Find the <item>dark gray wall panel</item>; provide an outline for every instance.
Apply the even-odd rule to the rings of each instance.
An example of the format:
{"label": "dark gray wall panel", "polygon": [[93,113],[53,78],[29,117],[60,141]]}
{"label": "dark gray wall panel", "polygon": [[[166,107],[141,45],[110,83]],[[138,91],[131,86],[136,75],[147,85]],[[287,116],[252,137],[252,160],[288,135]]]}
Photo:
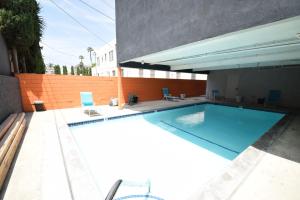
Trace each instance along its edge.
{"label": "dark gray wall panel", "polygon": [[9,75],[11,74],[10,65],[9,61],[8,54],[6,46],[4,39],[1,34],[0,32],[0,75]]}
{"label": "dark gray wall panel", "polygon": [[19,82],[17,78],[8,76],[4,76],[0,75],[0,124],[9,114],[22,111],[21,99],[19,86]]}
{"label": "dark gray wall panel", "polygon": [[300,15],[300,0],[116,0],[116,24],[118,63],[126,60],[193,42],[235,31],[280,20],[295,16]]}
{"label": "dark gray wall panel", "polygon": [[228,83],[233,73],[239,77],[237,85],[238,91],[236,91],[236,95],[242,96],[245,102],[249,103],[253,103],[259,98],[267,98],[270,90],[281,90],[281,99],[280,104],[283,106],[300,108],[300,91],[299,87],[300,83],[300,66],[298,67],[267,68],[262,69],[256,68],[245,69],[241,69],[221,70],[211,71],[208,76],[206,92],[208,97],[212,99],[212,90],[218,90],[220,93],[220,95],[226,97],[227,93]]}

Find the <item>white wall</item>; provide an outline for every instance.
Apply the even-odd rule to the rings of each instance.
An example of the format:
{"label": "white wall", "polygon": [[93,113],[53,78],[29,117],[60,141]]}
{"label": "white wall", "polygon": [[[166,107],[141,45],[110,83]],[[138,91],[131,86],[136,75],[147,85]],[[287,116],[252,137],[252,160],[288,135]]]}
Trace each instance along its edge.
{"label": "white wall", "polygon": [[244,97],[246,102],[256,101],[257,98],[267,97],[269,90],[274,89],[281,90],[282,95],[280,104],[284,106],[293,107],[300,107],[300,67],[284,67],[280,68],[256,69],[245,69],[227,70],[211,71],[208,76],[207,85],[207,95],[211,98],[211,92],[214,88],[220,91],[220,95],[226,97],[228,92],[227,84],[231,74],[235,74],[238,76],[238,80],[236,94]]}
{"label": "white wall", "polygon": [[[95,48],[96,56],[96,67],[92,68],[92,75],[95,76],[97,75],[102,76],[113,76],[113,72],[114,70],[116,75],[117,60],[116,49],[116,41],[115,39],[113,40],[107,44],[99,48]],[[113,58],[111,61],[109,54],[112,50],[113,54]]]}

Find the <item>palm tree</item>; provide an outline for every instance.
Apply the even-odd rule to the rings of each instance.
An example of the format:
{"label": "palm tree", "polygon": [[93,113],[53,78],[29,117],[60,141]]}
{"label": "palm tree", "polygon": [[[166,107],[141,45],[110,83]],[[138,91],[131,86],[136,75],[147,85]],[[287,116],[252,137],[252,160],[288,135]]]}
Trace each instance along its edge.
{"label": "palm tree", "polygon": [[82,60],[85,58],[81,55],[79,56],[80,62],[80,63],[84,63],[83,62]]}
{"label": "palm tree", "polygon": [[94,51],[92,47],[88,47],[87,50],[90,56],[90,57],[91,67],[92,65],[92,57],[91,53]]}

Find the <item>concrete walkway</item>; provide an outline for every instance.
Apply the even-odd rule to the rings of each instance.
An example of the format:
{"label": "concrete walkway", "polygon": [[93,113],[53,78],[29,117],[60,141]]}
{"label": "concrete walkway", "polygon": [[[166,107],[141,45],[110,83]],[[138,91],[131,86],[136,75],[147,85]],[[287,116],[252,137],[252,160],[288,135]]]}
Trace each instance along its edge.
{"label": "concrete walkway", "polygon": [[110,117],[138,113],[146,111],[157,110],[159,109],[175,107],[185,105],[197,103],[205,102],[208,100],[204,98],[206,97],[190,97],[192,98],[187,98],[183,100],[169,101],[162,100],[142,102],[139,103],[131,106],[127,105],[122,109],[120,109],[116,106],[110,106],[106,105],[96,106],[95,107],[98,113],[98,115],[91,116],[91,117],[86,114],[84,114],[83,110],[81,108],[77,108],[61,109],[59,110],[62,114],[64,118],[67,123],[73,123],[86,121],[93,120]]}
{"label": "concrete walkway", "polygon": [[[90,120],[92,118],[83,114],[80,108],[74,109],[66,109],[34,113],[28,113],[26,117],[29,123],[27,131],[11,172],[10,178],[6,180],[6,188],[1,192],[3,200],[61,199],[65,200],[72,199],[79,199],[72,193],[70,173],[70,168],[66,167],[66,162],[74,162],[73,156],[75,153],[71,150],[67,159],[64,158],[61,146],[61,140],[57,131],[64,124],[79,121]],[[300,199],[300,194],[297,186],[300,186],[300,115],[297,114],[280,136],[267,150],[258,149],[254,147],[250,147],[237,158],[232,164],[231,168],[220,177],[216,177],[212,180],[203,188],[199,188],[199,192],[189,199],[195,200],[212,199],[230,199],[234,200],[245,199],[251,199],[262,200],[266,199],[279,200],[283,199],[296,200]],[[152,109],[157,109],[199,102],[203,101],[202,97],[176,102],[158,101],[146,102],[120,110],[113,107],[100,107],[102,110],[101,116],[93,117],[92,119],[116,115],[140,112]],[[80,181],[78,170],[74,176],[78,184]],[[62,117],[57,123],[56,113],[60,113]],[[82,182],[83,186],[88,183]],[[77,187],[76,191],[81,189]],[[69,170],[67,174],[66,169]]]}
{"label": "concrete walkway", "polygon": [[6,200],[39,200],[41,199],[46,200],[61,199],[68,200],[72,199],[70,193],[62,155],[59,143],[54,115],[53,111],[45,111],[47,112],[31,113],[27,114],[26,118],[29,123],[22,145],[18,154],[6,188],[2,193],[2,198]]}

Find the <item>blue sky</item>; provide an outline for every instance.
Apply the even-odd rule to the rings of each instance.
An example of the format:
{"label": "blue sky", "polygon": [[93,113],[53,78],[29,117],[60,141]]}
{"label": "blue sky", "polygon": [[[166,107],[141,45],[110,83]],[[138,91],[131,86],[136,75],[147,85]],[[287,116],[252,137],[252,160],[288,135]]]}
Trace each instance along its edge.
{"label": "blue sky", "polygon": [[[102,40],[108,42],[115,38],[115,22],[103,16],[82,3],[78,0],[53,0],[67,12],[78,20],[82,24],[88,28],[92,32],[98,35],[101,39],[100,39],[88,32],[59,9],[49,0],[36,0],[40,3],[41,9],[41,16],[45,22],[45,27],[41,44],[40,45],[44,47],[42,51],[44,58],[46,64],[50,63],[64,65],[75,65],[79,63],[78,55],[82,55],[85,57],[84,62],[86,64],[90,64],[89,55],[86,50],[89,45],[94,48],[98,48],[105,44]],[[115,17],[114,4],[114,0],[82,0],[85,2],[114,19]]]}

